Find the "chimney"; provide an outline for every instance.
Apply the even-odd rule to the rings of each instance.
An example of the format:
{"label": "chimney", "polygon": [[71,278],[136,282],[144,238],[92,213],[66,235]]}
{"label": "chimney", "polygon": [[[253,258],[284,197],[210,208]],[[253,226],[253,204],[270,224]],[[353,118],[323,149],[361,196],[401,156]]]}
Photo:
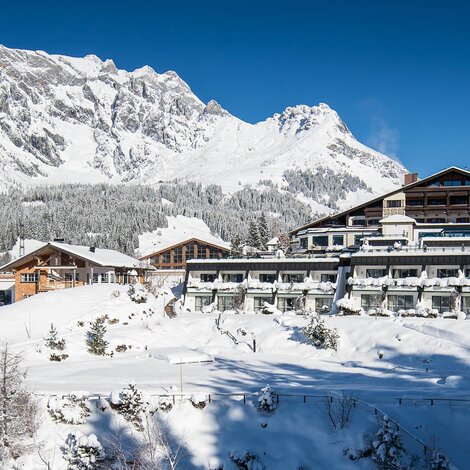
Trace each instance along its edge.
{"label": "chimney", "polygon": [[90,252],[95,253],[95,249],[97,249],[93,246],[90,246],[89,249]]}
{"label": "chimney", "polygon": [[408,173],[404,175],[404,181],[403,185],[405,186],[413,183],[418,181],[418,173]]}

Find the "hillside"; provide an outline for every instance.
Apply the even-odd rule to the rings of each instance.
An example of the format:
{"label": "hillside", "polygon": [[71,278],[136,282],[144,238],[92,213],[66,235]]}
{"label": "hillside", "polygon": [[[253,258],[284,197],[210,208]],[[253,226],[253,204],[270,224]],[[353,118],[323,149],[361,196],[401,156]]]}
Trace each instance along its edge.
{"label": "hillside", "polygon": [[[36,393],[44,394],[43,407],[51,394],[65,394],[80,390],[92,395],[109,396],[113,390],[125,388],[131,380],[148,395],[180,393],[181,379],[185,396],[207,401],[207,394],[212,394],[213,403],[207,403],[204,409],[196,409],[187,401],[160,415],[173,435],[183,440],[188,468],[216,468],[225,462],[227,470],[233,468],[227,455],[234,450],[255,452],[269,469],[286,468],[284,464],[332,466],[336,468],[374,468],[368,459],[352,461],[346,456],[366,446],[366,435],[375,427],[376,417],[372,409],[362,404],[353,412],[350,423],[344,430],[334,431],[321,410],[321,400],[304,401],[302,395],[349,394],[386,412],[430,447],[443,448],[452,462],[462,469],[466,465],[465,424],[468,419],[468,407],[448,403],[445,399],[464,396],[468,386],[470,365],[466,345],[470,336],[470,323],[465,321],[352,317],[326,317],[326,326],[337,328],[340,338],[339,351],[319,350],[305,342],[300,330],[309,320],[293,313],[279,315],[225,314],[222,318],[221,329],[230,331],[238,340],[237,345],[215,327],[216,315],[180,312],[176,320],[162,317],[163,306],[173,294],[165,288],[155,297],[149,293],[147,303],[132,303],[125,286],[95,285],[35,296],[0,309],[1,339],[9,342],[12,352],[23,352],[28,373],[27,382]],[[54,468],[61,463],[59,447],[69,431],[95,432],[103,443],[124,424],[109,413],[94,412],[83,425],[57,425],[47,414],[40,434],[45,441],[44,455],[55,456]],[[108,350],[113,356],[95,357],[86,351],[85,336],[91,320],[106,314]],[[278,393],[299,396],[282,398],[275,415],[263,416],[256,412],[254,393],[267,384]],[[43,340],[52,321],[66,342],[64,353],[70,357],[60,362],[51,362]],[[241,399],[217,397],[217,393],[245,393],[248,401],[245,405]],[[444,398],[443,402],[430,405],[426,398]],[[257,340],[257,352],[252,351],[252,332]],[[412,397],[398,406],[396,397]],[[118,345],[126,345],[127,351],[117,352]],[[212,357],[213,362],[192,362]],[[133,439],[140,439],[140,434],[133,431]],[[403,438],[408,447],[413,443]]]}
{"label": "hillside", "polygon": [[74,58],[37,51],[15,50],[0,46],[0,182],[3,187],[34,183],[87,182],[137,183],[150,184],[177,179],[221,185],[224,192],[232,193],[245,185],[259,186],[262,180],[281,187],[292,186],[288,171],[300,174],[306,181],[306,188],[312,190],[328,169],[333,187],[343,186],[343,193],[330,201],[335,192],[323,188],[304,195],[301,187],[293,190],[312,204],[315,212],[328,211],[332,208],[348,206],[401,185],[405,168],[397,162],[359,143],[335,111],[324,104],[312,107],[303,105],[290,107],[258,124],[250,124],[233,116],[214,101],[204,104],[175,72],[158,73],[148,66],[130,72],[119,70],[111,60],[102,61],[97,57]]}

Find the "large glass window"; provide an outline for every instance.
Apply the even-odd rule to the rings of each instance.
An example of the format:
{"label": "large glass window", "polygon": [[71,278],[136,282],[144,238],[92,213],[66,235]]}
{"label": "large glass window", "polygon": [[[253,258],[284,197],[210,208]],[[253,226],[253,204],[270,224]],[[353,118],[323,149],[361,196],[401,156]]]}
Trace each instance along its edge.
{"label": "large glass window", "polygon": [[408,206],[417,207],[422,207],[424,204],[424,200],[420,199],[411,199],[406,201]]}
{"label": "large glass window", "polygon": [[462,311],[468,315],[470,315],[470,296],[466,296],[462,297]]}
{"label": "large glass window", "polygon": [[186,250],[186,260],[194,259],[196,257],[195,253],[196,245],[193,241],[185,246]]}
{"label": "large glass window", "polygon": [[217,306],[218,304],[218,310],[221,312],[229,310],[234,310],[235,304],[234,299],[236,298],[233,296],[219,296]]}
{"label": "large glass window", "polygon": [[295,304],[296,298],[292,297],[279,297],[278,300],[278,304],[277,308],[282,312],[291,311],[295,310]]}
{"label": "large glass window", "polygon": [[12,300],[11,290],[5,290],[4,291],[0,291],[0,306],[4,305],[8,305],[11,304]]}
{"label": "large glass window", "polygon": [[448,311],[450,311],[450,305],[451,303],[450,296],[432,296],[432,308],[438,310],[440,314],[441,313]]}
{"label": "large glass window", "polygon": [[414,308],[414,300],[412,295],[388,295],[388,309],[392,311],[396,312],[400,310],[406,310]]}
{"label": "large glass window", "polygon": [[273,273],[261,273],[259,276],[259,278],[260,282],[267,283],[274,283],[276,280],[276,275]]}
{"label": "large glass window", "polygon": [[198,311],[202,311],[203,307],[209,306],[212,302],[212,297],[210,296],[196,296],[195,299],[195,310]]}
{"label": "large glass window", "polygon": [[36,283],[38,280],[38,273],[37,271],[33,273],[22,273],[20,277],[20,279],[22,283]]}
{"label": "large glass window", "polygon": [[304,237],[300,239],[300,244],[301,248],[306,249],[308,249],[308,237]]}
{"label": "large glass window", "polygon": [[64,280],[67,282],[78,281],[79,279],[79,274],[78,272],[72,273],[74,272],[66,272],[64,275]]}
{"label": "large glass window", "polygon": [[387,203],[387,207],[390,208],[395,208],[402,207],[402,201],[400,200],[388,200]]}
{"label": "large glass window", "polygon": [[244,278],[244,274],[242,273],[226,273],[224,274],[223,275],[223,282],[228,282],[239,283],[243,282]]}
{"label": "large glass window", "polygon": [[286,283],[303,283],[305,278],[305,274],[301,273],[287,273],[282,275],[283,282]]}
{"label": "large glass window", "polygon": [[214,248],[211,247],[209,250],[209,256],[211,259],[215,259],[220,258],[220,251],[218,249]]}
{"label": "large glass window", "polygon": [[458,269],[454,268],[443,268],[441,269],[437,269],[437,277],[439,278],[458,277]]}
{"label": "large glass window", "polygon": [[169,264],[171,261],[171,257],[170,252],[165,252],[167,253],[163,253],[161,256],[162,261],[161,262],[165,264]]}
{"label": "large glass window", "polygon": [[202,273],[201,272],[200,277],[201,282],[214,282],[216,277],[216,274],[212,273]]}
{"label": "large glass window", "polygon": [[382,295],[380,294],[362,294],[361,297],[361,307],[366,311],[367,311],[371,309],[376,309],[381,308],[382,304]]}
{"label": "large glass window", "polygon": [[398,278],[418,277],[418,270],[416,269],[410,268],[406,268],[404,269],[393,269],[393,278],[397,279]]}
{"label": "large glass window", "polygon": [[331,311],[333,299],[332,297],[316,297],[315,300],[315,311],[318,313],[327,313]]}
{"label": "large glass window", "polygon": [[450,199],[450,204],[453,205],[467,205],[468,203],[468,196],[451,196]]}
{"label": "large glass window", "polygon": [[183,247],[178,247],[174,249],[174,258],[173,260],[175,264],[181,264],[183,259]]}
{"label": "large glass window", "polygon": [[321,275],[321,282],[328,282],[335,283],[337,279],[337,274],[324,273],[322,274]]}
{"label": "large glass window", "polygon": [[366,277],[369,278],[380,278],[385,276],[386,274],[386,269],[378,268],[372,268],[370,269],[366,269]]}
{"label": "large glass window", "polygon": [[205,259],[206,257],[206,250],[207,246],[204,244],[199,244],[197,248],[197,257]]}
{"label": "large glass window", "polygon": [[445,206],[446,204],[446,199],[442,199],[438,198],[440,199],[429,199],[428,201],[428,205],[439,206]]}
{"label": "large glass window", "polygon": [[314,236],[312,237],[313,241],[313,244],[316,246],[328,246],[328,236]]}
{"label": "large glass window", "polygon": [[344,244],[344,235],[333,235],[332,242],[333,240],[333,245],[343,246]]}
{"label": "large glass window", "polygon": [[272,298],[270,297],[254,297],[254,310],[255,312],[259,312],[262,308],[264,304],[265,303],[272,304]]}
{"label": "large glass window", "polygon": [[101,276],[101,283],[107,283],[109,282],[109,278],[108,273],[102,273]]}

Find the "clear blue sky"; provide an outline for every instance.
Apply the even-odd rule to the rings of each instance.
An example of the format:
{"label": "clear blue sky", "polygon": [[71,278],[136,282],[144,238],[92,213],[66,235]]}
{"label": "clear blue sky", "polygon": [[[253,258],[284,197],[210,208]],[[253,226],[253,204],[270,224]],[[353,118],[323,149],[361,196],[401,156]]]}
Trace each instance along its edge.
{"label": "clear blue sky", "polygon": [[158,71],[175,70],[204,102],[214,98],[234,115],[251,122],[262,120],[289,105],[327,103],[338,112],[359,140],[398,158],[411,170],[418,171],[423,176],[449,165],[470,166],[469,136],[470,132],[470,1],[398,0],[246,1],[117,1],[41,1],[1,2],[0,42],[8,47],[42,50],[76,56],[92,53],[103,59],[112,58],[118,67],[130,70],[148,64]]}

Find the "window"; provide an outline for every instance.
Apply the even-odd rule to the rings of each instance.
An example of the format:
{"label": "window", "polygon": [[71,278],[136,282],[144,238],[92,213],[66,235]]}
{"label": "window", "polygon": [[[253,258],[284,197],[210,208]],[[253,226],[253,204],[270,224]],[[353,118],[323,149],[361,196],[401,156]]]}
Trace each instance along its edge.
{"label": "window", "polygon": [[110,281],[108,282],[112,283],[115,283],[116,281],[116,277],[114,272],[111,272],[110,275]]}
{"label": "window", "polygon": [[361,297],[361,307],[366,311],[372,309],[374,309],[381,308],[382,304],[382,295],[380,294],[362,294]]}
{"label": "window", "polygon": [[388,309],[394,312],[401,310],[406,310],[414,308],[414,301],[412,295],[388,295]]}
{"label": "window", "polygon": [[101,283],[107,283],[109,282],[109,278],[108,273],[102,273],[101,276]]}
{"label": "window", "polygon": [[333,240],[332,238],[333,244],[333,245],[337,245],[342,246],[344,245],[344,235],[333,235]]}
{"label": "window", "polygon": [[469,296],[465,296],[463,297],[462,298],[462,311],[468,315],[470,314],[470,298]]}
{"label": "window", "polygon": [[205,259],[206,257],[206,250],[207,246],[204,244],[199,244],[197,248],[197,258],[201,258]]}
{"label": "window", "polygon": [[259,312],[262,308],[264,304],[265,303],[272,304],[272,298],[270,297],[254,297],[254,310],[255,312]]}
{"label": "window", "polygon": [[333,301],[332,297],[319,297],[315,298],[315,311],[318,313],[328,313],[331,311],[332,305],[332,301]]}
{"label": "window", "polygon": [[416,219],[416,223],[425,223],[425,219],[423,218],[416,218],[415,221]]}
{"label": "window", "polygon": [[458,217],[460,218],[456,218],[456,223],[468,223],[470,222],[470,218],[466,217]]}
{"label": "window", "polygon": [[20,279],[22,283],[36,283],[38,280],[38,273],[36,272],[32,273],[22,273]]}
{"label": "window", "polygon": [[276,275],[274,274],[261,273],[259,276],[259,278],[260,282],[267,283],[274,283],[276,280]]}
{"label": "window", "polygon": [[215,281],[216,275],[211,273],[212,274],[206,273],[202,273],[201,272],[200,277],[201,282],[209,282],[211,283]]}
{"label": "window", "polygon": [[186,260],[194,259],[196,257],[195,252],[195,244],[193,241],[185,246],[186,252]]}
{"label": "window", "polygon": [[176,264],[181,264],[183,259],[183,247],[178,247],[174,249],[173,262]]}
{"label": "window", "polygon": [[397,208],[402,207],[402,201],[400,200],[388,200],[387,203],[387,207],[390,208]]}
{"label": "window", "polygon": [[321,282],[328,282],[335,283],[337,279],[337,274],[334,274],[325,273],[321,274]]}
{"label": "window", "polygon": [[354,238],[354,245],[361,245],[362,240],[364,237],[364,235],[362,234],[360,235],[355,235]]}
{"label": "window", "polygon": [[227,274],[223,274],[223,282],[241,283],[244,279],[244,274],[240,273],[225,273]]}
{"label": "window", "polygon": [[438,224],[439,223],[445,223],[445,218],[430,218],[426,221],[428,221],[428,223],[434,223]]}
{"label": "window", "polygon": [[386,274],[386,269],[380,269],[374,268],[372,269],[366,269],[366,277],[369,278],[380,278],[385,276]]}
{"label": "window", "polygon": [[195,299],[195,310],[198,311],[202,311],[203,307],[209,306],[212,302],[212,297],[210,296],[196,296]]}
{"label": "window", "polygon": [[289,274],[284,274],[282,275],[282,279],[284,283],[303,283],[306,276],[302,273],[298,273],[292,274],[287,273]]}
{"label": "window", "polygon": [[438,310],[440,314],[441,313],[445,312],[450,310],[450,296],[432,296],[432,308]]}
{"label": "window", "polygon": [[4,291],[0,291],[0,306],[4,305],[8,305],[11,304],[12,300],[11,290],[5,290]]}
{"label": "window", "polygon": [[451,196],[450,199],[450,204],[453,205],[467,205],[468,203],[468,197],[466,196]]}
{"label": "window", "polygon": [[424,200],[420,199],[411,199],[407,201],[407,205],[409,206],[416,207],[422,207],[424,204]]}
{"label": "window", "polygon": [[428,201],[428,205],[439,206],[445,206],[446,204],[446,200],[444,199],[429,199]]}
{"label": "window", "polygon": [[328,246],[328,236],[313,236],[313,244],[316,246]]}
{"label": "window", "polygon": [[278,300],[278,309],[282,312],[291,311],[295,310],[295,300],[297,300],[293,297],[279,297]]}
{"label": "window", "polygon": [[78,272],[73,273],[69,272],[67,272],[64,274],[64,278],[65,282],[79,281],[79,276]]}
{"label": "window", "polygon": [[444,180],[443,182],[443,186],[463,186],[465,182],[461,180]]}
{"label": "window", "polygon": [[222,312],[225,311],[229,310],[233,310],[235,306],[234,297],[235,296],[219,296],[217,306],[218,304],[218,310]]}
{"label": "window", "polygon": [[439,278],[458,277],[458,269],[452,268],[443,268],[441,269],[437,269],[437,277]]}
{"label": "window", "polygon": [[93,273],[93,283],[98,283],[99,281],[99,274],[97,273]]}
{"label": "window", "polygon": [[172,261],[171,260],[170,252],[166,252],[161,255],[162,263],[168,264]]}
{"label": "window", "polygon": [[467,268],[465,271],[465,276],[466,278],[470,278],[470,268]]}
{"label": "window", "polygon": [[354,226],[364,226],[365,224],[365,220],[363,219],[353,219],[351,225]]}
{"label": "window", "polygon": [[393,269],[393,278],[397,279],[398,278],[418,277],[418,273],[417,269],[412,269],[408,268],[406,269]]}
{"label": "window", "polygon": [[305,237],[300,239],[300,244],[301,248],[306,249],[308,249],[308,237]]}
{"label": "window", "polygon": [[209,258],[213,259],[217,259],[220,258],[220,253],[218,249],[210,247],[212,248],[209,248]]}
{"label": "window", "polygon": [[380,224],[379,219],[369,219],[367,223],[368,226],[379,226]]}

